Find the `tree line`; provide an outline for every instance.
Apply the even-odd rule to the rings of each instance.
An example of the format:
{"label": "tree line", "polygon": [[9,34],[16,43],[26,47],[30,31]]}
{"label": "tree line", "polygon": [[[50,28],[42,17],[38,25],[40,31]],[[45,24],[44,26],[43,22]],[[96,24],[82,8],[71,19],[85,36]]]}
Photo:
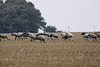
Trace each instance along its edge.
{"label": "tree line", "polygon": [[0,33],[4,33],[19,32],[38,32],[38,28],[39,29],[43,28],[45,30],[43,31],[52,32],[56,32],[56,30],[57,30],[55,26],[45,26],[48,24],[44,21],[46,20],[41,16],[41,14],[40,10],[35,8],[35,6],[32,2],[28,2],[25,0],[7,0],[3,3],[4,2],[0,1]]}

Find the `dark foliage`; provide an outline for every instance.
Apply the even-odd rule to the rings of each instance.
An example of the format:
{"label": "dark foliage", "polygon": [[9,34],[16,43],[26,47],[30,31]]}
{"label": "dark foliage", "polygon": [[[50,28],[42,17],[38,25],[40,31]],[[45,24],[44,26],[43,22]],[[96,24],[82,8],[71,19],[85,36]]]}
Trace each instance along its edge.
{"label": "dark foliage", "polygon": [[48,32],[56,32],[57,28],[54,26],[47,26],[46,28],[45,26],[45,31]]}
{"label": "dark foliage", "polygon": [[6,2],[4,3],[0,2],[0,32],[3,33],[19,32],[21,31],[21,32],[25,31],[23,32],[29,32],[27,31],[34,32],[38,32],[38,30],[41,26],[42,27],[44,28],[46,24],[46,21],[45,23],[43,16],[42,18],[41,14],[39,10],[35,8],[34,4],[33,4],[30,2],[28,2],[24,0],[6,0]]}

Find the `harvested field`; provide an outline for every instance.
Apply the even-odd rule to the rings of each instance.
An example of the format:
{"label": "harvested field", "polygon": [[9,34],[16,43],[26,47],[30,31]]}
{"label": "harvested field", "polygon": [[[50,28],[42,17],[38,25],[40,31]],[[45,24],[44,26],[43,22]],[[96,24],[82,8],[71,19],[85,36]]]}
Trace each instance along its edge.
{"label": "harvested field", "polygon": [[56,39],[52,41],[52,40],[46,38],[46,43],[40,43],[40,41],[36,41],[30,42],[28,38],[28,40],[14,40],[14,37],[10,36],[10,34],[8,34],[8,38],[9,37],[13,40],[11,41],[5,40],[4,42],[0,42],[0,67],[100,67],[100,42],[99,42],[92,40],[86,41],[81,35],[81,33],[77,32],[75,32],[73,33],[74,37],[74,41],[62,40],[60,34],[62,33],[56,33],[59,35],[60,39],[60,41],[56,40]]}

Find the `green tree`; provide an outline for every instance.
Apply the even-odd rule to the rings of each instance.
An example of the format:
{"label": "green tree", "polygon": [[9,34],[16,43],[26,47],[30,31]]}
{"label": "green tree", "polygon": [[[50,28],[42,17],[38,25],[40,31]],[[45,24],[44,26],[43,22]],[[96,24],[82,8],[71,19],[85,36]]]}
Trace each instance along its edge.
{"label": "green tree", "polygon": [[46,28],[45,26],[45,31],[48,32],[56,32],[57,28],[54,26],[47,26]]}
{"label": "green tree", "polygon": [[28,31],[33,32],[38,32],[38,30],[41,26],[42,27],[44,28],[46,25],[46,23],[44,19],[41,15],[40,10],[36,9],[33,3],[25,1],[26,0],[6,0],[6,2],[1,5],[0,6],[0,28],[1,28],[0,32],[4,33],[15,32],[23,31],[26,32]]}

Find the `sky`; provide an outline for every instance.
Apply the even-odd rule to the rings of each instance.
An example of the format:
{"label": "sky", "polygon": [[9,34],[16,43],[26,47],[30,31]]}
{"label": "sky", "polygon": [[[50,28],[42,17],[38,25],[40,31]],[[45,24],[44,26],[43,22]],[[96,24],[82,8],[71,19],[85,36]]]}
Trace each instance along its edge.
{"label": "sky", "polygon": [[87,31],[85,32],[92,31],[100,31],[100,0],[27,0],[33,3],[37,9],[39,9],[42,15],[47,23],[47,25],[51,25],[55,26],[58,30],[67,31],[68,31],[68,26],[70,27],[70,31],[73,32],[78,32]]}
{"label": "sky", "polygon": [[83,32],[96,31],[100,31],[100,0],[26,0],[32,2],[35,6],[36,9],[39,9],[42,15],[42,16],[45,20],[46,23],[47,21],[47,25],[50,25],[55,26],[58,30],[67,31],[68,31],[68,25],[69,27],[71,32]]}

